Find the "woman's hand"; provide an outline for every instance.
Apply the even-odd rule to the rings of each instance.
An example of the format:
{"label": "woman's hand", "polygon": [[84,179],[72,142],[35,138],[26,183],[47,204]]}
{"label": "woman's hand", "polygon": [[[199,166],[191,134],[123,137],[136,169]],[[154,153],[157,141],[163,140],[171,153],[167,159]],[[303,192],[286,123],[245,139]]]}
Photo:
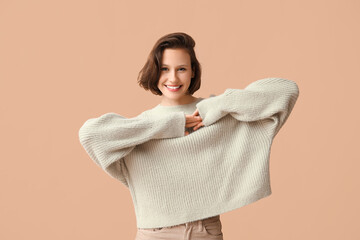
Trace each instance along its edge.
{"label": "woman's hand", "polygon": [[[194,132],[195,131],[201,127],[204,126],[202,122],[202,118],[200,117],[198,109],[196,109],[194,113],[190,115],[185,115],[186,118],[186,122],[185,126],[186,128],[193,127]],[[185,135],[187,135],[190,133],[187,131],[185,131]]]}

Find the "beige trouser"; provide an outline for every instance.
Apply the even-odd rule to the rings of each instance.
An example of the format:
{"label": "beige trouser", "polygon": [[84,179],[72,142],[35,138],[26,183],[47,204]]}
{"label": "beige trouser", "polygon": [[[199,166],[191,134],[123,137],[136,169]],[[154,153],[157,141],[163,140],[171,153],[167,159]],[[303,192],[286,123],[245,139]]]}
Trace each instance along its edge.
{"label": "beige trouser", "polygon": [[201,240],[208,239],[219,240],[223,240],[222,225],[220,219],[220,215],[209,218],[186,223],[174,226],[167,227],[161,228],[138,228],[135,240],[156,240],[160,239],[169,240]]}

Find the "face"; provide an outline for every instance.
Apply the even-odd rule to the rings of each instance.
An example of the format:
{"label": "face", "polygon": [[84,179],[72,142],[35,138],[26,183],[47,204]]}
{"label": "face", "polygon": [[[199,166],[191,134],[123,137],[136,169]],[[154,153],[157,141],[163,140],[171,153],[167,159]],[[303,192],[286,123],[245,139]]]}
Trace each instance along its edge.
{"label": "face", "polygon": [[190,56],[185,49],[165,49],[163,53],[160,77],[157,85],[162,94],[163,99],[162,100],[163,103],[180,104],[184,102],[193,97],[187,93],[189,87],[191,82],[191,78],[194,77],[194,73],[191,67],[191,61]]}

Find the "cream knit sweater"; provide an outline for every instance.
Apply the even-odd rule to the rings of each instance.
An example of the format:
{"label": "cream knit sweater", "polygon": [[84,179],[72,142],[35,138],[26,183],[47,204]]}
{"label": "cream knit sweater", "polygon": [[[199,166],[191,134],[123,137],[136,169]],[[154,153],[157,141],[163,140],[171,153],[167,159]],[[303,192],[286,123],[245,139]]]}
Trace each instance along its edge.
{"label": "cream knit sweater", "polygon": [[[208,98],[199,98],[196,102],[184,105],[170,106],[158,105],[132,118],[127,118],[115,113],[107,113],[96,118],[88,119],[79,130],[79,140],[91,159],[107,173],[125,185],[129,190],[133,201],[138,228],[154,228],[172,226],[217,215],[234,210],[270,195],[271,191],[269,169],[269,157],[273,139],[285,122],[292,110],[299,95],[299,90],[295,81],[279,78],[265,78],[253,82],[243,89],[226,89],[224,93],[217,96],[213,95]],[[185,114],[192,114],[197,108],[205,126],[185,136]]]}

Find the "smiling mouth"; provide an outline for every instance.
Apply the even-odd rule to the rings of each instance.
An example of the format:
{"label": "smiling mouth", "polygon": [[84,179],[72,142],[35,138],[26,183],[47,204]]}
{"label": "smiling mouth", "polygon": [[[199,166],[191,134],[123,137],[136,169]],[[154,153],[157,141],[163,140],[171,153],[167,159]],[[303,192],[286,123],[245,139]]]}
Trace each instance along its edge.
{"label": "smiling mouth", "polygon": [[168,88],[171,89],[178,89],[182,87],[182,85],[172,86],[168,85],[164,85]]}

